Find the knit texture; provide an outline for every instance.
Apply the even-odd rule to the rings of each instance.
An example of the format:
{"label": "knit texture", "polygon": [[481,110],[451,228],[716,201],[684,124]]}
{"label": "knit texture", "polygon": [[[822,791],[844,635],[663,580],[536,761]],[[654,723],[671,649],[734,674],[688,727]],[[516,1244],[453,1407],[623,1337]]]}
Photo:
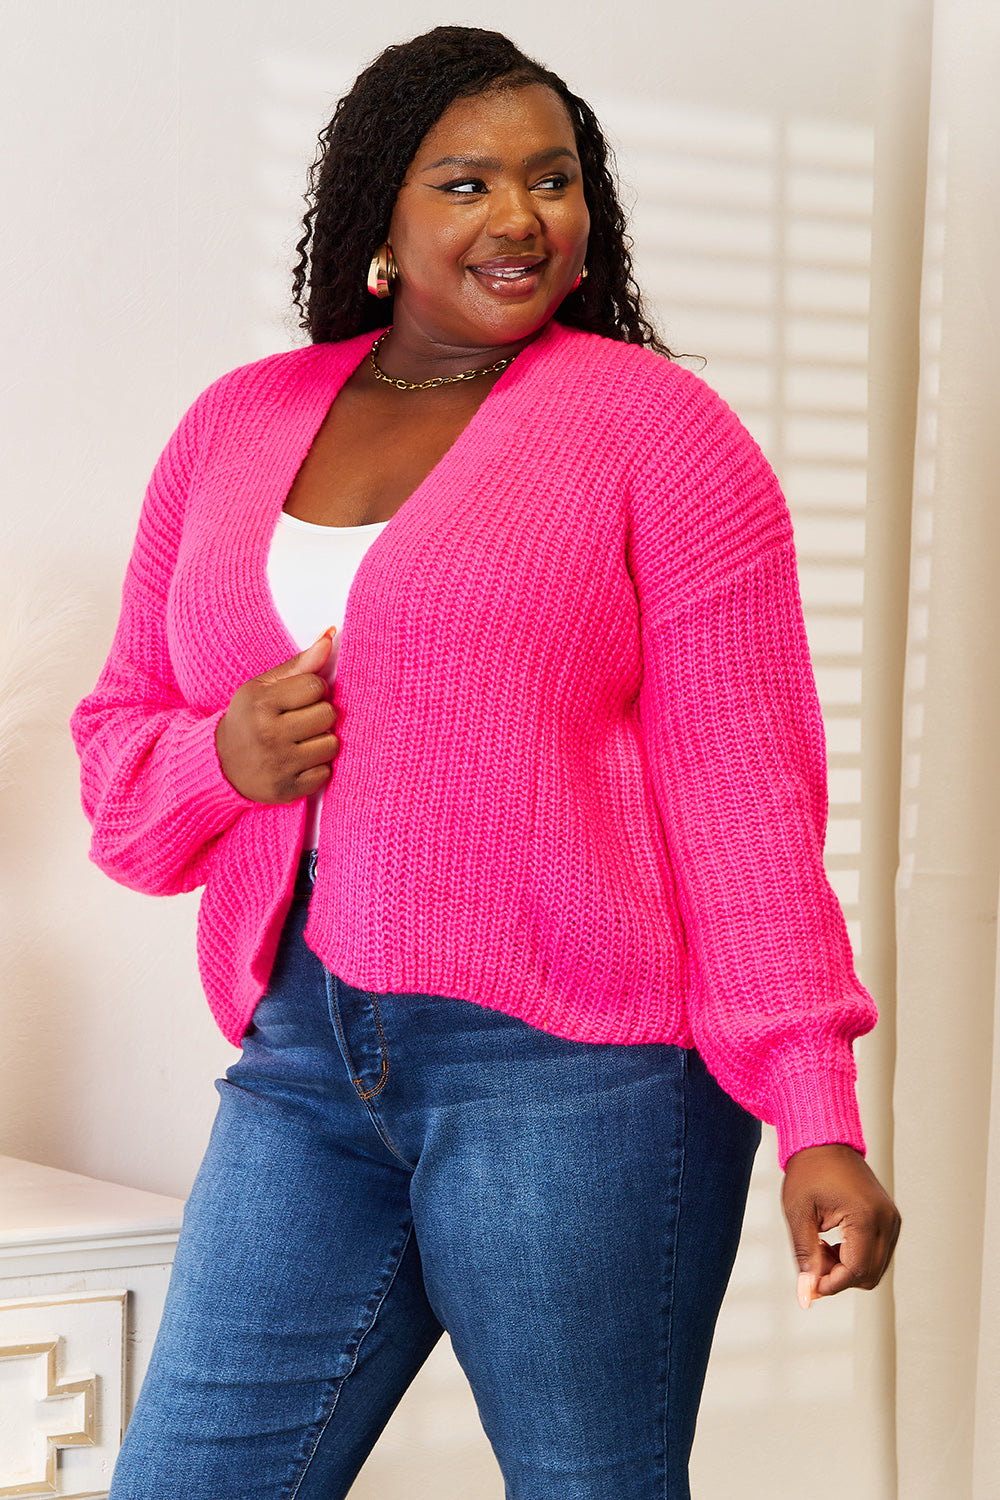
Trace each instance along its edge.
{"label": "knit texture", "polygon": [[[781,1162],[800,1147],[839,1140],[864,1149],[854,1092],[853,1038],[875,1024],[875,1007],[855,976],[844,921],[822,867],[826,804],[824,740],[801,614],[790,521],[776,481],[758,447],[723,401],[696,375],[647,351],[552,324],[505,371],[462,435],[371,545],[350,587],[333,696],[341,746],[323,804],[318,871],[306,939],[327,967],[351,985],[376,992],[433,993],[497,1008],[568,1039],[696,1045],[719,1083],[747,1109],[778,1127]],[[199,920],[199,967],[220,1029],[237,1043],[267,983],[299,853],[306,803],[272,807],[246,801],[221,775],[213,730],[238,685],[295,653],[266,586],[267,549],[290,485],[338,389],[371,348],[372,334],[277,355],[223,376],[193,404],[160,459],[146,495],[112,651],[97,686],[73,716],[94,860],[119,882],[161,895],[205,884]]]}

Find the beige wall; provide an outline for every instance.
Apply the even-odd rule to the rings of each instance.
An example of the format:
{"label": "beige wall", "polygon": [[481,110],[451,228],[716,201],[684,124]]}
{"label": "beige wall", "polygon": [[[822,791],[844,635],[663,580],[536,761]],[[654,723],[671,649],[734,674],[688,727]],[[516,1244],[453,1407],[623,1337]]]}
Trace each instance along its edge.
{"label": "beige wall", "polygon": [[[18,0],[3,6],[3,206],[10,246],[0,289],[5,314],[4,571],[0,626],[0,749],[6,746],[0,801],[5,936],[0,963],[4,1042],[0,1055],[0,1151],[170,1194],[186,1193],[214,1112],[213,1079],[234,1055],[211,1026],[193,963],[194,900],[155,901],[115,887],[89,865],[65,716],[92,684],[107,648],[143,485],[182,408],[216,374],[293,340],[283,301],[305,163],[332,99],[381,45],[446,19],[500,26],[601,105],[630,181],[647,195],[636,221],[639,257],[675,344],[711,356],[706,374],[743,410],[782,473],[816,464],[788,424],[788,365],[762,345],[741,345],[741,329],[786,331],[794,257],[784,199],[803,149],[819,196],[862,172],[874,109],[876,4],[858,0],[818,8],[792,0],[582,7],[558,0],[467,5],[453,13],[419,0],[368,7],[307,0],[72,4]],[[820,1447],[831,1413],[864,1427],[850,1403],[856,1346],[850,1302],[819,1308],[801,1325],[776,1197],[772,1143],[767,1139],[703,1421],[701,1470],[714,1495],[738,1462],[746,1496],[773,1496]],[[715,158],[714,194],[677,227],[647,210],[668,156],[676,183],[705,150]],[[820,574],[824,555],[860,558],[857,506],[795,512]],[[713,304],[711,261],[697,235],[742,205],[768,241],[757,258],[717,251],[724,318]],[[811,415],[836,466],[849,448],[858,464],[858,400],[842,394]],[[830,282],[824,315],[832,328],[840,293],[858,323],[858,236],[842,284]],[[842,634],[824,647],[832,694],[850,694],[851,649]],[[858,1497],[879,1495],[874,1469],[853,1482]],[[840,770],[854,774],[849,743]]]}

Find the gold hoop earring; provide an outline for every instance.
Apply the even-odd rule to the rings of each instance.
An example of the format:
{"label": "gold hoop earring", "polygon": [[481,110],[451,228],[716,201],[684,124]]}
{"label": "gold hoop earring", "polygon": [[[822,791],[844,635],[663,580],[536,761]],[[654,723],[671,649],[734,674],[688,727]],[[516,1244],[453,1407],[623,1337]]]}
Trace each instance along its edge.
{"label": "gold hoop earring", "polygon": [[588,272],[585,263],[573,284],[571,290],[574,291],[578,289],[582,281],[587,278]]}
{"label": "gold hoop earring", "polygon": [[398,271],[389,245],[385,241],[374,254],[368,270],[367,289],[374,296],[381,300],[391,296],[398,278]]}

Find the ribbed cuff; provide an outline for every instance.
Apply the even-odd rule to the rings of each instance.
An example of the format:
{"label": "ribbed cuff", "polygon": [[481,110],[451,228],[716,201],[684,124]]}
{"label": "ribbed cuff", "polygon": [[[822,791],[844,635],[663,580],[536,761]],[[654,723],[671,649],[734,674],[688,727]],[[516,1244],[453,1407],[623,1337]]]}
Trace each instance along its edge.
{"label": "ribbed cuff", "polygon": [[811,1146],[835,1143],[848,1144],[864,1154],[866,1149],[857,1102],[853,1064],[846,1070],[832,1069],[818,1058],[810,1069],[786,1069],[772,1084],[772,1122],[777,1129],[779,1162],[783,1171],[790,1156],[797,1151]]}
{"label": "ribbed cuff", "polygon": [[215,739],[216,728],[225,710],[221,710],[207,718],[201,719],[187,730],[175,748],[172,771],[172,782],[176,790],[176,805],[184,809],[185,823],[216,833],[221,832],[241,813],[255,804],[237,791],[224,776],[218,756]]}

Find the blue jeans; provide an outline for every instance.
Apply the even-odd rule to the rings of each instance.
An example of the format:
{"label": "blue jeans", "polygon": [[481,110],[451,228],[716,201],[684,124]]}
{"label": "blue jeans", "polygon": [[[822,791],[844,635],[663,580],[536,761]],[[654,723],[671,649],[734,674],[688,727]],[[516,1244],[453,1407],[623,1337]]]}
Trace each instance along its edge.
{"label": "blue jeans", "polygon": [[301,940],[308,896],[292,903],[269,992],[259,1005],[240,1060],[227,1071],[211,1141],[188,1203],[160,1333],[115,1473],[111,1500],[337,1500],[344,1496],[401,1396],[446,1327],[513,1500],[686,1500],[688,1460],[714,1325],[735,1256],[759,1125],[711,1079],[697,1053],[666,1044],[583,1044],[553,1037],[510,1016],[450,997],[364,993],[329,974]]}

